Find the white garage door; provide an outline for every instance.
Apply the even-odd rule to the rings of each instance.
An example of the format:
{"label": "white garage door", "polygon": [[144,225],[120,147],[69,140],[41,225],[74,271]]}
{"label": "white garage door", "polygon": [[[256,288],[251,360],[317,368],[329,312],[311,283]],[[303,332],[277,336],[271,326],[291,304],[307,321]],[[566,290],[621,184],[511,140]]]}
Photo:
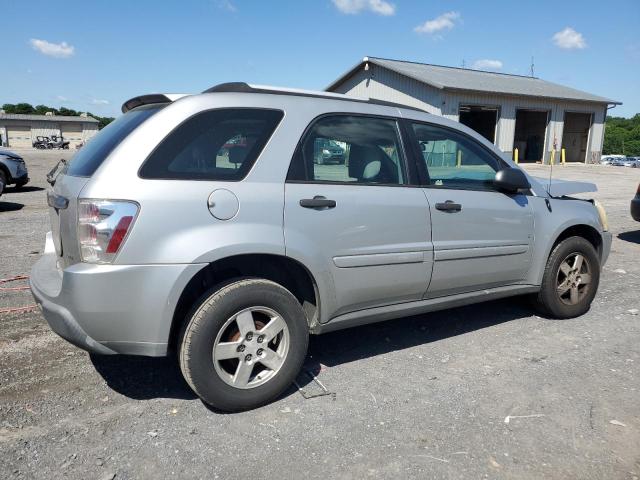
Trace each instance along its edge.
{"label": "white garage door", "polygon": [[83,130],[82,128],[82,124],[78,123],[61,123],[61,132],[64,140],[70,142],[70,148],[74,149],[76,146],[82,142],[82,134]]}
{"label": "white garage door", "polygon": [[31,132],[30,126],[7,126],[7,137],[9,147],[18,148],[28,148],[32,147]]}

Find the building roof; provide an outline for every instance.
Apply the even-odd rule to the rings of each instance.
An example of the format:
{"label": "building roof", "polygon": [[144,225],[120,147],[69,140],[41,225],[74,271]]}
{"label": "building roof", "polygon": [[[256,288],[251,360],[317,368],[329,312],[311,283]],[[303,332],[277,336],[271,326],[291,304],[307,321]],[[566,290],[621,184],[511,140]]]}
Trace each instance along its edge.
{"label": "building roof", "polygon": [[91,116],[73,116],[51,115],[23,114],[18,114],[0,113],[0,120],[16,120],[39,121],[71,122],[96,123],[100,122]]}
{"label": "building roof", "polygon": [[326,90],[332,90],[345,80],[364,67],[367,63],[377,65],[441,90],[458,90],[497,94],[541,97],[556,99],[593,102],[609,104],[621,104],[621,102],[543,80],[539,78],[469,69],[428,64],[372,57],[364,57],[363,61],[331,84]]}

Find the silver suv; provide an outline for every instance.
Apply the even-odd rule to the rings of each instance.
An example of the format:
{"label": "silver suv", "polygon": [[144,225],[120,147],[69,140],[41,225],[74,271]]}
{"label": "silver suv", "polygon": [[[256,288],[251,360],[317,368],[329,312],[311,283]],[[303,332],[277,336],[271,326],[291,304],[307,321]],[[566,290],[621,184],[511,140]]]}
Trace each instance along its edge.
{"label": "silver suv", "polygon": [[[47,237],[45,253],[32,270],[31,289],[53,331],[91,353],[163,356],[176,351],[185,380],[206,403],[226,411],[249,409],[274,399],[293,382],[306,356],[309,335],[513,295],[529,294],[547,315],[563,319],[586,313],[596,293],[601,267],[609,253],[611,241],[604,210],[591,201],[551,195],[478,134],[460,124],[408,107],[326,93],[285,90],[234,83],[219,85],[197,95],[144,95],[123,104],[124,115],[107,127],[49,178],[55,185],[48,193],[52,230]],[[343,150],[343,162],[317,162],[317,144],[332,144]]]}
{"label": "silver suv", "polygon": [[0,148],[0,197],[3,193],[6,186],[14,185],[18,188],[20,188],[27,184],[29,180],[27,168],[23,158],[15,152],[2,148]]}

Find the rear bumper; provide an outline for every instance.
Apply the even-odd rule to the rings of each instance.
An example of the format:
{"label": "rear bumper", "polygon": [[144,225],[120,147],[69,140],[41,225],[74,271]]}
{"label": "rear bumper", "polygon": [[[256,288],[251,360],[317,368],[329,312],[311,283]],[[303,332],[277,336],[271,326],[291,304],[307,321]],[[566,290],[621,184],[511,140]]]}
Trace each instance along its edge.
{"label": "rear bumper", "polygon": [[630,207],[630,212],[633,219],[637,221],[640,221],[640,196],[636,196],[631,202]]}
{"label": "rear bumper", "polygon": [[46,252],[33,267],[30,279],[31,290],[46,319],[53,331],[71,343],[90,352],[102,354],[126,354],[156,356],[166,356],[170,330],[175,307],[184,288],[193,275],[202,268],[205,264],[153,265],[97,265],[78,263],[62,271],[57,267],[57,257],[52,248],[49,234]]}

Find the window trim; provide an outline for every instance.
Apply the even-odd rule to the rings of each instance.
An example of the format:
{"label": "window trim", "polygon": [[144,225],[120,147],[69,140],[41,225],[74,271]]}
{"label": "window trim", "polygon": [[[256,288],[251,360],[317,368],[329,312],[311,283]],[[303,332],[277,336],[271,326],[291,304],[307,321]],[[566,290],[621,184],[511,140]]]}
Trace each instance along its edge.
{"label": "window trim", "polygon": [[[402,118],[386,115],[369,114],[360,112],[347,112],[337,111],[335,112],[326,112],[315,117],[311,120],[299,138],[291,158],[285,181],[285,183],[296,184],[331,185],[340,185],[369,187],[373,186],[388,187],[419,187],[419,181],[417,181],[416,170],[409,167],[413,160],[408,155],[404,137],[401,126]],[[400,143],[399,148],[402,155],[401,162],[406,180],[404,184],[374,183],[356,183],[335,181],[313,180],[298,180],[290,178],[293,163],[302,148],[302,144],[315,124],[324,118],[334,116],[347,116],[362,117],[374,119],[391,120],[395,122],[396,133]],[[308,173],[305,167],[305,176]]]}
{"label": "window trim", "polygon": [[[238,182],[242,181],[250,174],[281,124],[286,114],[284,110],[275,108],[257,107],[219,107],[199,111],[186,118],[178,124],[157,143],[141,164],[137,171],[138,178],[149,181],[191,181],[214,182]],[[222,110],[257,110],[264,111],[279,112],[281,115],[267,139],[264,145],[247,170],[241,177],[235,178],[214,179],[208,178],[186,177],[177,177],[153,178],[142,176],[142,170],[149,160],[161,146],[164,141],[187,122],[198,115],[215,111],[220,111]]]}
{"label": "window trim", "polygon": [[[421,181],[420,186],[423,188],[431,188],[441,190],[454,190],[492,192],[504,193],[497,189],[491,187],[473,186],[468,187],[451,185],[443,186],[434,185],[431,180],[427,167],[418,146],[419,141],[411,124],[420,124],[431,127],[439,128],[453,132],[472,142],[484,152],[495,159],[502,169],[511,167],[505,160],[467,133],[451,127],[431,122],[412,119],[402,119],[406,124],[406,128],[407,134],[412,145],[411,151],[414,161],[417,165],[418,170]],[[531,194],[528,190],[525,194]]]}

